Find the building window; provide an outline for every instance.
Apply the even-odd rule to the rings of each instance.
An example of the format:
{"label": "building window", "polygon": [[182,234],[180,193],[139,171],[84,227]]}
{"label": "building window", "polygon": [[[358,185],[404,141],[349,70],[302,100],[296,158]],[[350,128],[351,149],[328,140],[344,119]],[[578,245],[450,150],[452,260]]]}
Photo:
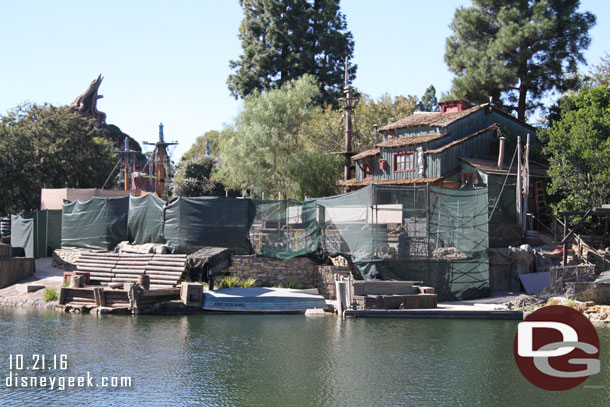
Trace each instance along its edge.
{"label": "building window", "polygon": [[394,172],[405,171],[414,171],[414,162],[415,164],[414,158],[415,156],[413,151],[409,152],[394,153]]}
{"label": "building window", "polygon": [[372,180],[373,178],[373,169],[370,163],[366,162],[365,162],[362,167],[363,176],[363,180]]}
{"label": "building window", "polygon": [[389,140],[394,139],[395,137],[395,130],[388,130],[386,134],[386,141]]}

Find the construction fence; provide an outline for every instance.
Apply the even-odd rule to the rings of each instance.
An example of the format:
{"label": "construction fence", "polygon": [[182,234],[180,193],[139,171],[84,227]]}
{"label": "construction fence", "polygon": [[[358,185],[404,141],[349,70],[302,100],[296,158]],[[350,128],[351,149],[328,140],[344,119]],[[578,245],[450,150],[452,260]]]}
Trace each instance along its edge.
{"label": "construction fence", "polygon": [[[425,186],[400,187],[373,185],[343,195],[299,201],[289,200],[272,201],[216,197],[178,198],[167,203],[151,194],[139,197],[105,198],[94,197],[88,201],[64,202],[60,222],[51,222],[55,231],[60,230],[61,248],[79,248],[110,251],[122,240],[136,244],[164,243],[175,253],[192,253],[204,247],[226,247],[236,254],[250,254],[281,259],[303,256],[318,258],[341,255],[351,260],[363,278],[374,278],[421,281],[436,288],[441,299],[462,299],[483,296],[489,293],[488,260],[488,188],[461,190]],[[15,220],[13,227],[23,231],[30,227],[25,219]],[[40,244],[41,232],[35,232],[33,245]],[[16,238],[31,232],[18,233]]]}

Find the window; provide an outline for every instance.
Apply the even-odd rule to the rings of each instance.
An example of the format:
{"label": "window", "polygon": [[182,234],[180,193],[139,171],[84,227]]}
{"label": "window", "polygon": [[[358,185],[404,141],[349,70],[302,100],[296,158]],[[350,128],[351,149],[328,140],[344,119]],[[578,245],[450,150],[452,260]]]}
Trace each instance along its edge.
{"label": "window", "polygon": [[363,176],[363,180],[372,180],[373,178],[373,169],[370,163],[366,162],[365,162],[362,167]]}
{"label": "window", "polygon": [[386,141],[389,140],[394,139],[395,137],[395,130],[388,130],[386,134]]}
{"label": "window", "polygon": [[409,152],[394,153],[394,172],[405,171],[414,171],[414,158],[415,156],[413,151]]}

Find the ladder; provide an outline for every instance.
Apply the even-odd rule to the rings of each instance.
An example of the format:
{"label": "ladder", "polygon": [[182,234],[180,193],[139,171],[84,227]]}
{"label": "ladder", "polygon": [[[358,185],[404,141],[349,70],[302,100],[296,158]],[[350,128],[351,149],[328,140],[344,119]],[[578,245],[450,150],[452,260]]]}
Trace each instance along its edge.
{"label": "ladder", "polygon": [[541,181],[535,181],[534,199],[535,198],[536,209],[538,216],[546,212],[547,205],[546,196],[544,188],[544,183]]}

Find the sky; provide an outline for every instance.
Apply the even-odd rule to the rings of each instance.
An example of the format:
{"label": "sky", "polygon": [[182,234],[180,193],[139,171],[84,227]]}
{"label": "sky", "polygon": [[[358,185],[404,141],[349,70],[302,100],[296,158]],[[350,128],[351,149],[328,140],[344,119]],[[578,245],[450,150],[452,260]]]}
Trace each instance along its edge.
{"label": "sky", "polygon": [[[104,97],[98,101],[98,110],[107,113],[107,120],[140,142],[157,140],[159,123],[163,121],[166,140],[180,143],[172,153],[175,161],[188,150],[197,137],[209,130],[220,130],[234,119],[242,104],[231,96],[225,82],[230,73],[229,60],[239,58],[242,50],[237,35],[243,15],[238,0],[175,0],[169,1],[107,0],[100,2],[58,0],[20,1],[0,0],[0,37],[2,41],[0,57],[0,115],[23,103],[48,103],[58,106],[70,104],[100,73],[105,77],[99,91]],[[431,83],[436,87],[438,96],[450,89],[452,76],[444,63],[445,41],[451,33],[449,26],[457,7],[471,5],[470,0],[342,0],[341,7],[355,42],[354,63],[359,66],[353,85],[363,92],[376,98],[384,94],[421,96]],[[581,0],[581,9],[593,12],[597,17],[597,25],[591,30],[592,42],[585,55],[589,64],[597,64],[610,49],[605,39],[610,38],[610,2],[603,0]]]}

